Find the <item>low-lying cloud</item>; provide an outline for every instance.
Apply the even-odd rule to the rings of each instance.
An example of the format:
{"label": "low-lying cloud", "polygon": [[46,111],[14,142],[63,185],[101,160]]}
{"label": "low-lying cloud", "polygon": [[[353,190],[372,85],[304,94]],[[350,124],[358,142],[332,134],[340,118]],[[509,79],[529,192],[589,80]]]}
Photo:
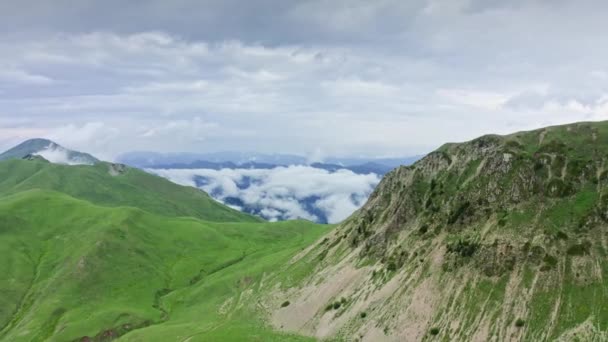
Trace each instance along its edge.
{"label": "low-lying cloud", "polygon": [[160,175],[178,184],[197,187],[207,192],[216,199],[235,208],[261,216],[271,221],[302,218],[318,222],[336,223],[342,221],[364,204],[368,197],[380,180],[380,177],[374,174],[360,175],[344,169],[332,172],[308,166],[289,166],[270,169],[224,169],[220,170],[202,169],[152,169],[147,171]]}
{"label": "low-lying cloud", "polygon": [[68,151],[60,147],[49,147],[39,151],[34,154],[39,155],[48,161],[52,163],[58,164],[75,165],[85,165],[89,164],[85,161],[75,158],[71,158]]}

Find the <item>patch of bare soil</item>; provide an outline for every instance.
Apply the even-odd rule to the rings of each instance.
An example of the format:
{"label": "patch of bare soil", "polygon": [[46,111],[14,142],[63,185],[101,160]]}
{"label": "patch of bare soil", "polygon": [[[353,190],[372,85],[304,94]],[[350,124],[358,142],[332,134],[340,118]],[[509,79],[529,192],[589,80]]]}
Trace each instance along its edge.
{"label": "patch of bare soil", "polygon": [[320,333],[325,334],[333,332],[334,330],[321,329],[320,332],[318,326],[319,322],[315,322],[315,318],[319,312],[323,312],[328,303],[335,300],[346,293],[353,292],[362,282],[369,271],[367,268],[355,268],[351,263],[347,261],[330,268],[320,274],[320,278],[325,280],[316,285],[316,279],[312,279],[310,284],[294,293],[288,294],[287,295],[291,304],[286,307],[278,309],[272,313],[271,320],[272,324],[278,329],[292,331],[311,336],[315,336]]}

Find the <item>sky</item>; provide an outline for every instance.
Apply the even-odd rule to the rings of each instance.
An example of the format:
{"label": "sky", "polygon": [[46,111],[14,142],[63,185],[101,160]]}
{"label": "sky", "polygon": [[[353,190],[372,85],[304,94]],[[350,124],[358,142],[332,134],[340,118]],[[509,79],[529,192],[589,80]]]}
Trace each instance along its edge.
{"label": "sky", "polygon": [[445,142],[464,141],[486,133],[505,133],[567,122],[608,119],[608,3],[604,1],[530,0],[307,0],[293,1],[275,0],[75,1],[0,0],[0,148],[7,148],[21,140],[34,137],[46,137],[68,147],[89,152],[107,160],[132,150],[208,152],[230,150],[324,156],[406,156],[429,152]]}

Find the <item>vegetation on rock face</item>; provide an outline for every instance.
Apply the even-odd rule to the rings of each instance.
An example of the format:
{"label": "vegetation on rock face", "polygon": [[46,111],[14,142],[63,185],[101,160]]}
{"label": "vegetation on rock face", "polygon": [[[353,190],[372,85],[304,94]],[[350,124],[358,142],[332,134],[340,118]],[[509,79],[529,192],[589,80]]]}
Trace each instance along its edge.
{"label": "vegetation on rock face", "polygon": [[[308,283],[314,288],[324,288],[334,297],[349,296],[353,313],[347,308],[333,323],[323,322],[324,332],[330,323],[332,334],[348,339],[355,335],[371,341],[379,326],[386,327],[391,339],[410,338],[423,341],[434,331],[449,340],[519,340],[526,341],[567,339],[576,331],[578,335],[608,340],[608,308],[600,303],[608,302],[608,234],[608,121],[559,126],[504,136],[488,135],[460,144],[447,144],[411,166],[397,168],[385,176],[368,201],[361,209],[332,232],[332,236],[344,236],[343,241],[324,252],[330,260],[318,267],[316,272],[324,277],[324,282]],[[328,285],[340,281],[340,274],[347,273],[351,264],[362,271],[341,286]],[[361,309],[368,313],[368,320],[357,319]],[[318,332],[313,324],[306,329],[312,334]],[[526,321],[514,318],[525,314]],[[314,316],[300,319],[315,321]]]}

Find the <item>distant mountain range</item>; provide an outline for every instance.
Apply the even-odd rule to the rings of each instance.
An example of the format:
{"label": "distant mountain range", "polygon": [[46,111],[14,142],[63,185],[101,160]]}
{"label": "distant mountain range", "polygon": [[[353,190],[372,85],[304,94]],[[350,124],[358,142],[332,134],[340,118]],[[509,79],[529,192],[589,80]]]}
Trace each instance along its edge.
{"label": "distant mountain range", "polygon": [[237,152],[224,152],[200,154],[192,153],[171,153],[141,152],[131,152],[121,155],[116,159],[120,162],[135,167],[153,169],[211,169],[215,170],[226,169],[272,169],[280,166],[305,165],[334,172],[340,169],[347,169],[359,174],[365,174],[374,173],[378,175],[383,175],[396,167],[403,165],[410,165],[423,156],[414,156],[398,158],[368,158],[348,157],[344,158],[336,157],[327,158],[324,162],[309,162],[306,157],[294,155],[280,154],[264,154]]}
{"label": "distant mountain range", "polygon": [[50,140],[37,138],[28,140],[0,154],[0,161],[11,159],[22,159],[29,156],[39,156],[51,162],[59,164],[84,164],[91,165],[100,161],[98,159],[89,154],[68,149]]}

